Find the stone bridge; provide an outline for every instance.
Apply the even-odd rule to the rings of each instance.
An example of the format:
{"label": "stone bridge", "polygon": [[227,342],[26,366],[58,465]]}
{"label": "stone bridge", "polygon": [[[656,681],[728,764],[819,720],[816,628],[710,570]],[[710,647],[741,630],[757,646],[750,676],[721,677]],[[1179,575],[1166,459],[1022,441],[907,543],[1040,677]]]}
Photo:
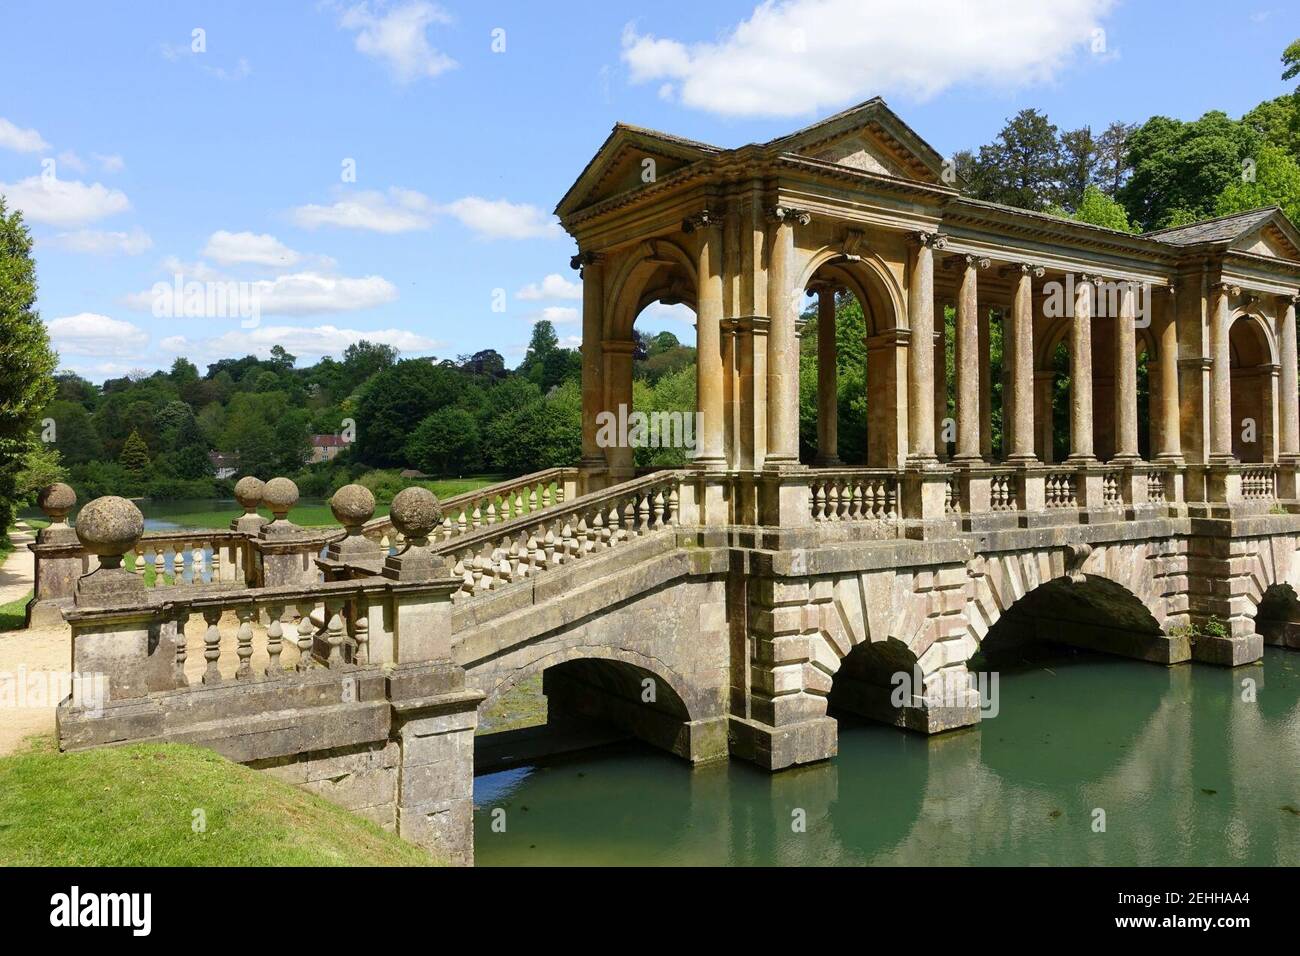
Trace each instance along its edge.
{"label": "stone bridge", "polygon": [[[339,489],[332,501],[339,529],[302,530],[288,519],[297,492],[287,480],[240,482],[245,513],[228,531],[144,534],[138,510],[124,499],[96,499],[67,527],[70,491],[57,486],[42,497],[53,521],[37,541],[38,587],[32,614],[62,616],[71,626],[74,693],[59,709],[60,744],[67,750],[135,740],[197,742],[310,789],[460,862],[472,860],[472,791],[477,719],[521,682],[541,674],[551,721],[582,719],[629,734],[695,763],[735,756],[774,771],[835,756],[838,714],[857,714],[926,735],[976,725],[984,707],[975,677],[981,650],[998,641],[1048,640],[1171,666],[1195,660],[1227,667],[1259,660],[1264,640],[1300,645],[1300,502],[1242,502],[1218,515],[1185,504],[1021,512],[920,521],[887,509],[817,504],[822,478],[782,476],[775,499],[788,508],[802,487],[807,521],[770,526],[710,521],[709,508],[747,498],[744,482],[695,470],[662,470],[581,495],[574,470],[555,469],[439,503],[419,488],[402,492],[386,519],[373,519],[374,500],[359,485]],[[277,517],[266,523],[253,512],[264,501]]]}
{"label": "stone bridge", "polygon": [[[70,489],[54,488],[42,498],[55,523],[40,536],[33,617],[68,621],[81,685],[59,711],[65,749],[140,739],[196,741],[313,789],[459,862],[472,859],[472,782],[477,716],[528,677],[542,673],[551,715],[596,718],[696,762],[732,755],[775,770],[836,755],[836,713],[857,713],[925,734],[975,725],[983,712],[975,673],[995,644],[1039,638],[1162,664],[1238,665],[1260,659],[1264,640],[1295,645],[1299,631],[1300,431],[1296,312],[1300,289],[1300,232],[1276,207],[1140,235],[969,199],[949,180],[941,157],[878,98],[770,142],[725,149],[619,123],[556,207],[582,278],[582,445],[578,467],[545,471],[441,503],[416,488],[402,491],[383,520],[363,487],[335,493],[336,529],[307,532],[288,519],[298,491],[288,479],[243,479],[237,491],[246,511],[226,529],[143,535],[139,512],[120,498],[90,502],[69,528]],[[695,312],[697,430],[688,469],[638,470],[647,424],[632,406],[638,317],[654,302]],[[854,466],[840,461],[841,355],[862,353],[862,438]],[[815,367],[815,428],[801,429],[800,374]]]}

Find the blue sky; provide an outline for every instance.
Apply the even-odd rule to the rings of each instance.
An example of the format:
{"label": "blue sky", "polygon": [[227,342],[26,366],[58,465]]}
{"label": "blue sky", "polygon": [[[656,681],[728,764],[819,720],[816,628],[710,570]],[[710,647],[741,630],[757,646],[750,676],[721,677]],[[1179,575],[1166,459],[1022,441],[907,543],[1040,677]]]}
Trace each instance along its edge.
{"label": "blue sky", "polygon": [[[1015,110],[1035,105],[1063,128],[1164,114],[1186,119],[1220,108],[1235,116],[1289,88],[1279,80],[1281,49],[1300,34],[1296,3],[1040,0],[794,0],[757,7],[751,2],[426,3],[422,2],[31,2],[7,0],[0,7],[0,192],[26,212],[37,242],[39,305],[66,366],[97,381],[133,369],[165,367],[180,353],[199,363],[283,344],[306,364],[364,335],[393,342],[407,355],[453,356],[492,346],[516,365],[538,315],[553,317],[562,340],[579,335],[576,276],[567,265],[575,247],[549,213],[617,120],[730,146],[768,139],[878,93],[943,155],[988,141]],[[260,296],[259,325],[232,316],[156,316],[154,284],[183,281],[243,281]],[[667,311],[642,321],[693,338],[690,325]],[[355,160],[355,182],[342,181],[346,160]]]}

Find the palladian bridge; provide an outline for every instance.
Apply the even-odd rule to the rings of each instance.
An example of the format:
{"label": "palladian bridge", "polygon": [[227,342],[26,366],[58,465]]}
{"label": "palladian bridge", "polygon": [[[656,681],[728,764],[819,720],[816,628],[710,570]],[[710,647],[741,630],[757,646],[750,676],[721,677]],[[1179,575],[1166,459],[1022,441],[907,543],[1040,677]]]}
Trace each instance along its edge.
{"label": "palladian bridge", "polygon": [[[969,662],[993,638],[1041,638],[1166,665],[1239,665],[1260,660],[1265,641],[1300,647],[1300,454],[1296,330],[1300,232],[1275,208],[1137,236],[967,198],[933,149],[877,99],[770,142],[729,150],[618,124],[556,210],[578,245],[583,284],[582,461],[439,502],[421,488],[404,490],[380,519],[365,488],[343,487],[331,499],[339,528],[302,530],[289,519],[298,491],[288,479],[242,479],[236,492],[246,512],[224,530],[144,533],[138,509],[116,497],[89,502],[69,527],[70,488],[47,488],[41,503],[55,522],[40,534],[33,620],[67,621],[78,683],[59,711],[59,741],[66,750],[141,739],[197,742],[322,794],[461,863],[472,859],[472,785],[477,717],[523,681],[541,672],[550,714],[601,720],[696,763],[732,755],[774,771],[835,756],[838,713],[856,713],[924,734],[977,725],[982,704]],[[599,441],[600,413],[631,409],[636,319],[652,302],[685,303],[696,313],[698,446],[689,468],[638,470],[634,448]],[[856,299],[865,320],[865,460],[839,460],[836,300]],[[800,455],[801,314],[808,294],[816,295],[816,454]]]}

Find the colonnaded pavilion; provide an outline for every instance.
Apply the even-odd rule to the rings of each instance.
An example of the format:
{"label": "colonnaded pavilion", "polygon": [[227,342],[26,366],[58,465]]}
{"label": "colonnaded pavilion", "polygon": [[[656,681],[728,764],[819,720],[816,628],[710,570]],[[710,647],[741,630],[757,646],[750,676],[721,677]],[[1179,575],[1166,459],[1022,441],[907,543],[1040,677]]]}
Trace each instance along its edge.
{"label": "colonnaded pavilion", "polygon": [[[1104,494],[1145,502],[1149,475],[1157,475],[1169,498],[1199,504],[1227,503],[1271,489],[1293,499],[1299,450],[1295,308],[1300,281],[1300,234],[1277,207],[1136,235],[966,197],[940,155],[877,98],[770,142],[725,149],[623,124],[617,125],[555,210],[578,244],[583,287],[583,472],[592,483],[618,482],[633,475],[633,448],[597,445],[597,414],[632,406],[633,327],[650,303],[684,303],[697,313],[699,468],[755,477],[751,494],[714,502],[734,521],[763,520],[764,478],[799,468],[799,318],[805,294],[817,295],[818,412],[815,468],[838,468],[835,294],[854,295],[866,319],[867,445],[863,466],[900,473],[908,512],[943,514],[943,485],[923,477],[940,465],[966,476],[948,492],[948,510],[975,512],[1020,500],[1021,510]],[[1068,441],[1053,442],[1054,359],[1061,345],[1068,351],[1069,386]],[[1001,449],[994,448],[990,343],[999,332],[1004,347]],[[955,307],[954,361],[949,375],[944,307]],[[1139,361],[1144,352],[1148,378],[1147,415],[1139,416]],[[1119,468],[1119,488],[1101,478]]]}

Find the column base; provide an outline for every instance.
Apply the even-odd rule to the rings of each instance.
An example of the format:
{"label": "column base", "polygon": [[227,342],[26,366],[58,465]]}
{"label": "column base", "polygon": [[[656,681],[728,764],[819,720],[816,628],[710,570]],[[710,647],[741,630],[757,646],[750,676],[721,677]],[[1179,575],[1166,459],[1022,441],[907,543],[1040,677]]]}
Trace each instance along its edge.
{"label": "column base", "polygon": [[1234,667],[1255,662],[1263,657],[1264,638],[1258,632],[1227,637],[1199,634],[1192,646],[1192,660],[1221,666]]}
{"label": "column base", "polygon": [[813,763],[832,758],[837,754],[838,723],[831,717],[818,717],[779,727],[774,727],[751,719],[731,716],[728,731],[731,755],[754,763],[766,770],[775,771],[798,765]]}

